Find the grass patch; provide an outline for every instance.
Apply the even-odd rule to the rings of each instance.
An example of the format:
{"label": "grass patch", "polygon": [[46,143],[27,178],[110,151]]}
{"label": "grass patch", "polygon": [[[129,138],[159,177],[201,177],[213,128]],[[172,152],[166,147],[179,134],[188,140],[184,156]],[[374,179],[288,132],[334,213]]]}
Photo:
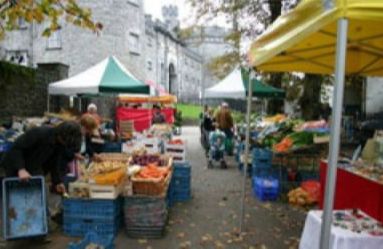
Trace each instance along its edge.
{"label": "grass patch", "polygon": [[182,113],[182,118],[185,119],[194,120],[198,120],[199,118],[199,116],[202,110],[202,107],[198,105],[182,104],[177,104],[177,109],[181,111]]}

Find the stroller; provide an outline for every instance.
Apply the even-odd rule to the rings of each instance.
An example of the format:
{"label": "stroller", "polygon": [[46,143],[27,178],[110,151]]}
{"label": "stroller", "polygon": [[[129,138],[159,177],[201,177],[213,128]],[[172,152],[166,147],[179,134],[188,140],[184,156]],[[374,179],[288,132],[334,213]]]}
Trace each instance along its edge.
{"label": "stroller", "polygon": [[225,149],[225,141],[226,137],[224,132],[223,132],[218,129],[214,131],[210,132],[209,137],[209,143],[208,164],[208,168],[213,168],[213,161],[216,161],[221,163],[221,167],[224,168],[228,168],[224,159]]}

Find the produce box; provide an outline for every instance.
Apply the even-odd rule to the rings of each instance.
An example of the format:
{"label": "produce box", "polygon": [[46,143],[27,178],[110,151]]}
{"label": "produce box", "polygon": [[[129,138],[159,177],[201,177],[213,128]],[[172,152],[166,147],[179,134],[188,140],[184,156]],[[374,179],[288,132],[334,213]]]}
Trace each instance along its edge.
{"label": "produce box", "polygon": [[168,219],[168,209],[167,200],[166,196],[157,197],[139,196],[133,196],[124,198],[124,209],[125,225],[126,231],[128,236],[134,238],[159,238],[163,236]]}
{"label": "produce box", "polygon": [[170,191],[172,195],[170,199],[172,203],[173,202],[177,202],[186,201],[191,199],[191,169],[190,165],[187,161],[186,163],[176,163],[174,164],[174,168],[172,180],[170,185],[171,191]]}
{"label": "produce box", "polygon": [[121,221],[121,199],[111,200],[78,199],[69,198],[71,199],[64,199],[63,202],[64,222],[63,227],[64,233],[70,236],[83,236],[89,232],[94,231],[101,235],[108,235],[113,236],[117,235]]}
{"label": "produce box", "polygon": [[172,173],[169,173],[166,178],[152,179],[141,179],[143,178],[132,177],[133,189],[134,194],[136,195],[140,195],[157,196],[166,195],[169,185],[171,179]]}
{"label": "produce box", "polygon": [[99,156],[103,161],[115,161],[127,163],[129,160],[130,156],[126,153],[100,153]]}
{"label": "produce box", "polygon": [[71,218],[97,219],[107,219],[112,220],[116,217],[121,215],[121,199],[111,200],[106,200],[84,199],[71,198],[63,199],[63,211],[64,217]]}
{"label": "produce box", "polygon": [[112,220],[95,219],[79,218],[64,218],[63,230],[66,235],[75,237],[79,237],[83,236],[89,232],[94,231],[98,234],[104,236],[116,236],[119,230],[121,222],[121,217],[117,217]]}
{"label": "produce box", "polygon": [[156,137],[151,137],[153,138],[144,138],[141,142],[149,154],[150,153],[159,153],[160,151],[160,147],[161,143],[160,139]]}
{"label": "produce box", "polygon": [[115,248],[114,244],[114,240],[113,236],[100,236],[96,233],[92,232],[90,232],[86,234],[84,239],[79,242],[75,243],[73,242],[68,245],[67,249],[87,249],[90,244],[97,246],[96,245],[101,247],[104,249],[113,249]]}
{"label": "produce box", "polygon": [[2,191],[3,199],[3,230],[4,239],[6,240],[30,237],[46,235],[48,231],[47,220],[45,186],[44,177],[40,176],[33,177],[27,182],[22,182],[17,178],[5,178],[3,181],[3,187]]}
{"label": "produce box", "polygon": [[264,177],[266,178],[260,177],[253,177],[253,193],[259,200],[264,201],[268,201],[275,200],[278,198],[279,194],[279,180],[271,177]]}
{"label": "produce box", "polygon": [[109,185],[91,184],[89,185],[90,197],[90,198],[95,199],[115,199],[123,192],[124,188],[125,185],[128,180],[128,178],[123,179],[118,185]]}

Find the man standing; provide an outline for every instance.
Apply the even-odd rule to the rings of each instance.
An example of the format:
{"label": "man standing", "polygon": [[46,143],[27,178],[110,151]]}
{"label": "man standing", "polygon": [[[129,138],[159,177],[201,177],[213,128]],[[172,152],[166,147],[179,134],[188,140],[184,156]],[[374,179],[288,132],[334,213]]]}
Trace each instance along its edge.
{"label": "man standing", "polygon": [[231,144],[233,136],[234,136],[233,129],[234,125],[233,118],[230,111],[229,106],[226,102],[223,102],[219,110],[216,115],[215,120],[217,122],[218,126],[219,129],[224,132],[226,136],[226,140],[225,144],[226,146],[226,150],[230,156],[232,153],[232,148]]}

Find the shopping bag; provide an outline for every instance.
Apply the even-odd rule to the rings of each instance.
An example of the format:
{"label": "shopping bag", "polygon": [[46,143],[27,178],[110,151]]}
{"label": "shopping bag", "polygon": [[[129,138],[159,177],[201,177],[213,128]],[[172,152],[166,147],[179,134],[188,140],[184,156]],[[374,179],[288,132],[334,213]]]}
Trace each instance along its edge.
{"label": "shopping bag", "polygon": [[372,163],[374,163],[377,157],[377,152],[376,148],[377,144],[375,139],[373,138],[369,139],[368,139],[362,152],[362,159],[365,161]]}

